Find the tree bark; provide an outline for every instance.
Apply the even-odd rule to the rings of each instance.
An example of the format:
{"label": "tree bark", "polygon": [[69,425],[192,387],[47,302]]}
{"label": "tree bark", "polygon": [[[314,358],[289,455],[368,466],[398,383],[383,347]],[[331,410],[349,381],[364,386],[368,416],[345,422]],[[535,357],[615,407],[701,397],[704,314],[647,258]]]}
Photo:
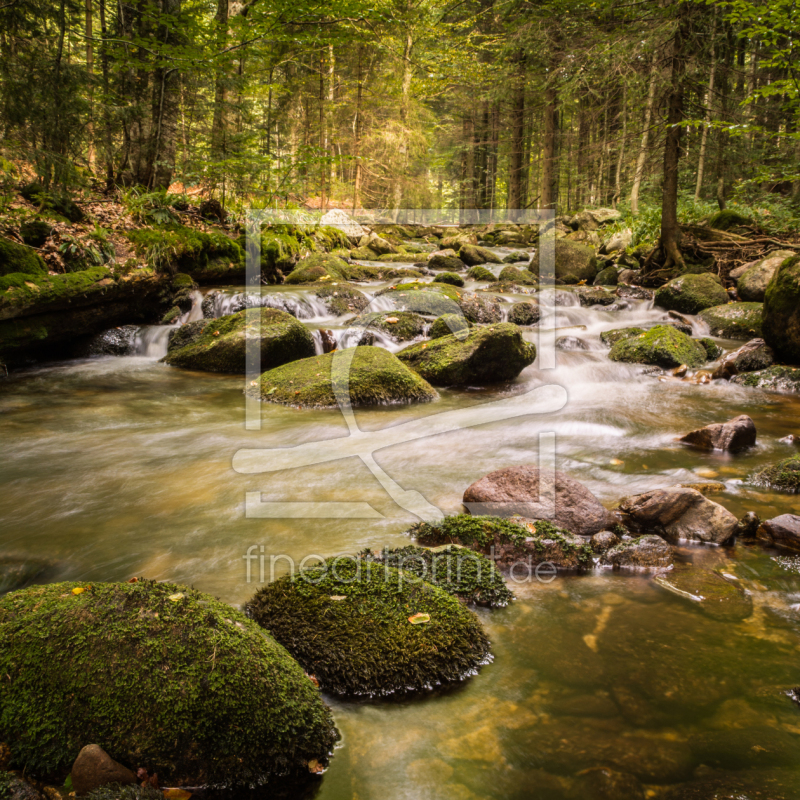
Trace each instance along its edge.
{"label": "tree bark", "polygon": [[630,198],[631,211],[634,215],[638,214],[639,206],[639,194],[648,152],[648,146],[650,129],[655,103],[657,68],[657,58],[653,56],[650,73],[647,102],[645,112],[642,136],[638,155]]}
{"label": "tree bark", "polygon": [[555,74],[550,74],[550,83],[545,91],[543,155],[541,177],[539,207],[545,209],[556,209],[558,201],[558,152],[559,148],[558,135],[559,128],[558,119],[558,94],[554,84]]}
{"label": "tree bark", "polygon": [[524,51],[519,51],[516,58],[517,67],[514,79],[511,118],[511,133],[509,175],[509,194],[508,207],[513,220],[518,218],[517,210],[521,209],[523,203],[522,190],[525,120],[526,57]]}
{"label": "tree bark", "polygon": [[93,17],[92,0],[86,0],[85,5],[86,63],[88,82],[87,90],[89,105],[89,115],[87,125],[88,151],[87,159],[90,172],[94,173],[96,164],[94,137],[94,110],[93,59]]}
{"label": "tree bark", "polygon": [[706,109],[698,159],[698,166],[695,193],[695,200],[699,200],[701,195],[709,130],[712,114],[712,105],[714,98],[715,76],[717,64],[716,51],[716,40],[717,16],[715,12],[711,41],[711,62],[708,89],[706,97]]}

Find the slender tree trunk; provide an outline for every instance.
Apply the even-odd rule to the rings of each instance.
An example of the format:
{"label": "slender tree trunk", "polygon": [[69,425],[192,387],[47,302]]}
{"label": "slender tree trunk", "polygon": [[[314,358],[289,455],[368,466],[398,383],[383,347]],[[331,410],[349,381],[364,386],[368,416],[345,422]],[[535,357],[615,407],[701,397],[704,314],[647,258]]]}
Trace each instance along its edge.
{"label": "slender tree trunk", "polygon": [[326,147],[325,120],[325,99],[324,76],[324,60],[320,55],[319,66],[319,147],[321,160],[320,165],[320,209],[324,212],[327,208],[326,187],[327,167],[325,163]]}
{"label": "slender tree trunk", "polygon": [[697,178],[695,192],[695,199],[700,200],[704,174],[706,153],[709,130],[712,114],[712,104],[714,101],[714,96],[715,76],[717,64],[716,51],[716,40],[717,16],[715,12],[711,41],[711,65],[710,69],[708,89],[706,97],[706,109],[703,129],[701,139],[698,160]]}
{"label": "slender tree trunk", "polygon": [[[736,46],[734,29],[728,22],[724,44],[725,48],[724,68],[721,72],[720,89],[720,114],[723,122],[729,122],[731,83]],[[727,130],[721,129],[719,133],[717,146],[716,181],[716,198],[720,210],[724,210],[726,205],[725,192],[725,180],[728,167],[728,142],[729,136]]]}
{"label": "slender tree trunk", "polygon": [[85,5],[86,63],[88,83],[89,116],[87,124],[88,152],[87,160],[90,172],[94,173],[96,165],[94,134],[94,96],[93,73],[93,44],[92,19],[93,13],[92,0],[86,0]]}
{"label": "slender tree trunk", "polygon": [[360,207],[360,193],[362,177],[362,167],[360,157],[361,113],[363,84],[362,83],[361,61],[362,53],[361,45],[358,46],[358,79],[357,94],[354,127],[354,138],[353,151],[355,167],[355,171],[353,201],[353,212]]}
{"label": "slender tree trunk", "polygon": [[622,123],[622,137],[619,146],[618,156],[615,174],[615,185],[614,194],[612,198],[612,207],[616,208],[621,196],[622,178],[622,174],[626,148],[627,132],[627,86],[623,85]]}
{"label": "slender tree trunk", "polygon": [[558,93],[552,82],[556,78],[552,73],[550,77],[551,82],[545,91],[544,126],[543,160],[541,174],[539,208],[556,210],[558,200],[558,151],[559,147],[558,136],[559,126]]}
{"label": "slender tree trunk", "polygon": [[413,46],[412,34],[409,27],[406,34],[403,56],[403,69],[401,85],[401,128],[400,161],[393,185],[393,211],[392,218],[397,221],[402,201],[404,179],[408,161],[408,150],[409,146],[408,125],[410,110],[410,94],[412,75],[411,55]]}
{"label": "slender tree trunk", "polygon": [[516,58],[517,66],[514,82],[511,116],[511,136],[509,174],[509,195],[508,206],[513,218],[517,218],[517,210],[522,208],[523,203],[522,188],[525,126],[525,95],[526,73],[526,58],[523,51],[519,51]]}
{"label": "slender tree trunk", "polygon": [[330,186],[333,187],[336,181],[336,163],[333,136],[334,127],[335,101],[335,52],[332,44],[328,45],[328,100],[326,126],[326,149],[329,153],[330,161]]}
{"label": "slender tree trunk", "polygon": [[644,119],[642,137],[638,154],[630,199],[631,210],[634,215],[638,214],[639,206],[639,194],[648,152],[649,135],[655,103],[657,68],[657,60],[655,54],[652,60]]}
{"label": "slender tree trunk", "polygon": [[105,0],[99,0],[99,12],[102,40],[100,54],[101,67],[103,82],[103,131],[104,157],[106,177],[106,188],[109,192],[113,187],[115,179],[111,122],[109,118],[108,107],[110,100],[109,60],[107,38],[106,13]]}

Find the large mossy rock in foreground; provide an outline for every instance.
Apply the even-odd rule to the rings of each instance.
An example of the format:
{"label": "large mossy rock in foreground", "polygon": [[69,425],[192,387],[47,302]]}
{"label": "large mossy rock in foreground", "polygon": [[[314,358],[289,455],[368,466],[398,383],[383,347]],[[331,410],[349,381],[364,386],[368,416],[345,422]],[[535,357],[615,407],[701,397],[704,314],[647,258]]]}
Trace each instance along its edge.
{"label": "large mossy rock in foreground", "polygon": [[315,676],[323,690],[340,695],[386,695],[398,692],[425,690],[441,684],[455,683],[474,673],[489,654],[489,643],[477,618],[456,597],[408,572],[361,559],[340,556],[294,576],[281,578],[260,590],[245,606],[245,612],[287,648],[307,672]]}
{"label": "large mossy rock in foreground", "polygon": [[778,358],[791,364],[800,366],[800,255],[786,260],[777,268],[766,290],[763,312],[763,337],[774,350]]}
{"label": "large mossy rock in foreground", "polygon": [[0,235],[0,277],[15,273],[27,275],[45,275],[47,271],[45,264],[39,255],[30,247],[16,243]]}
{"label": "large mossy rock in foreground", "polygon": [[[555,242],[555,261],[554,274],[557,281],[564,284],[577,284],[581,282],[592,283],[598,272],[598,265],[593,247],[579,243],[558,238]],[[536,248],[529,269],[536,276],[553,274],[553,269],[551,265],[540,263],[540,248]]]}
{"label": "large mossy rock in foreground", "polygon": [[707,308],[724,304],[728,302],[728,295],[718,278],[708,273],[682,275],[671,280],[657,290],[655,294],[655,304],[660,307],[688,314],[697,314]]}
{"label": "large mossy rock in foreground", "polygon": [[331,374],[339,387],[348,386],[351,406],[384,405],[432,401],[438,397],[436,390],[384,348],[369,346],[359,347],[316,356],[291,363],[263,373],[256,386],[247,388],[247,394],[265,401],[291,406],[324,408],[338,405]]}
{"label": "large mossy rock in foreground", "polygon": [[627,338],[620,339],[612,346],[609,356],[612,361],[655,365],[667,368],[677,367],[684,364],[690,367],[698,367],[707,361],[707,352],[701,343],[669,325],[659,325],[643,333]]}
{"label": "large mossy rock in foreground", "polygon": [[699,315],[702,320],[708,324],[712,335],[724,338],[748,340],[762,335],[762,316],[763,308],[761,303],[735,302],[705,309]]}
{"label": "large mossy rock in foreground", "polygon": [[401,351],[397,357],[433,385],[445,386],[482,385],[511,380],[517,377],[523,369],[534,362],[536,355],[535,345],[524,341],[520,327],[510,323],[502,323],[491,326],[471,329],[467,336],[452,334],[440,337],[429,342],[413,345]]}
{"label": "large mossy rock in foreground", "polygon": [[0,699],[0,739],[11,746],[14,762],[37,775],[65,774],[84,745],[99,744],[111,757],[135,771],[140,766],[170,783],[250,785],[286,773],[308,774],[311,762],[325,763],[338,736],[330,713],[312,683],[283,648],[239,612],[208,595],[180,586],[141,580],[137,583],[49,584],[11,593],[0,600],[0,670],[4,678]]}
{"label": "large mossy rock in foreground", "polygon": [[248,335],[260,338],[261,370],[271,369],[291,361],[311,357],[315,352],[314,340],[307,328],[290,314],[276,309],[263,308],[256,310],[245,310],[213,320],[201,320],[187,324],[176,330],[169,343],[168,352],[163,360],[169,365],[202,371],[241,374],[246,371],[246,352]]}

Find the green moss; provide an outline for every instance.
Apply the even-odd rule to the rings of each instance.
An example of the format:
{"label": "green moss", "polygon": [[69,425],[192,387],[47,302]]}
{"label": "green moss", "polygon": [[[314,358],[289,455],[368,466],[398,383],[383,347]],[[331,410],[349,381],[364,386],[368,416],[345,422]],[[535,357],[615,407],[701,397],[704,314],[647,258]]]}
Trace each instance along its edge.
{"label": "green moss", "polygon": [[737,302],[705,309],[698,315],[709,325],[712,335],[724,338],[748,340],[762,335],[762,313],[763,305],[759,303],[751,303]]}
{"label": "green moss", "polygon": [[[290,274],[300,259],[302,251],[302,247],[296,235],[291,232],[284,232],[278,229],[268,228],[261,233],[260,250],[260,262],[262,275],[271,283],[280,283],[282,275]],[[247,245],[246,236],[241,236],[238,243],[242,249],[246,251]]]}
{"label": "green moss", "polygon": [[530,254],[524,251],[513,251],[502,259],[503,263],[511,264],[524,262],[528,262],[530,259]]}
{"label": "green moss", "polygon": [[754,226],[753,220],[731,209],[725,209],[714,214],[708,221],[709,227],[719,230],[727,231],[740,226]]}
{"label": "green moss", "polygon": [[42,247],[53,232],[53,228],[51,224],[44,220],[38,219],[34,219],[22,223],[20,227],[21,238],[26,245],[38,248]]}
{"label": "green moss", "polygon": [[380,267],[350,264],[347,268],[347,278],[351,281],[366,281],[400,279],[405,280],[422,277],[423,273],[417,269],[407,268]]}
{"label": "green moss", "polygon": [[[412,312],[379,312],[367,314],[358,321],[371,328],[376,328],[387,334],[396,342],[404,342],[411,341],[420,337],[425,333],[426,321],[422,317]],[[386,320],[395,320],[390,323]]]}
{"label": "green moss", "polygon": [[619,271],[612,265],[601,270],[597,275],[593,283],[597,286],[613,286],[618,284]]}
{"label": "green moss", "polygon": [[378,254],[367,247],[363,246],[350,250],[350,257],[355,260],[374,261],[378,259]]}
{"label": "green moss", "polygon": [[536,346],[524,341],[521,330],[515,325],[508,323],[499,323],[490,327],[475,328],[463,339],[451,334],[426,343],[415,344],[403,350],[397,355],[400,359],[433,385],[480,385],[512,380],[526,367],[534,362],[536,355]]}
{"label": "green moss", "polygon": [[94,790],[84,796],[84,800],[164,800],[164,792],[149,785],[141,786],[136,784],[128,785],[110,784]]}
{"label": "green moss", "polygon": [[259,783],[283,772],[307,774],[310,758],[325,762],[337,736],[329,710],[322,704],[317,690],[283,648],[239,612],[208,595],[175,584],[141,580],[137,583],[59,583],[12,592],[0,600],[0,667],[5,685],[0,697],[0,739],[10,744],[15,762],[36,774],[65,774],[86,742],[98,743],[116,761],[158,773],[162,781],[237,785]]}
{"label": "green moss", "polygon": [[655,304],[668,310],[674,310],[688,314],[697,314],[708,308],[728,303],[728,295],[717,277],[708,273],[701,274],[685,274],[671,280],[657,290],[655,294]]}
{"label": "green moss", "polygon": [[707,337],[702,337],[698,340],[706,351],[708,360],[715,360],[721,357],[724,351],[711,339]]}
{"label": "green moss", "polygon": [[464,279],[459,275],[452,272],[441,272],[433,280],[434,283],[443,283],[459,287],[464,287]]}
{"label": "green moss", "polygon": [[778,358],[782,359],[792,364],[800,364],[800,255],[783,261],[773,275],[766,289],[763,311],[763,332],[765,340],[774,350]]}
{"label": "green moss", "polygon": [[470,268],[467,274],[470,279],[477,281],[486,281],[493,282],[496,280],[494,274],[488,269],[479,265]]}
{"label": "green moss", "polygon": [[[288,313],[275,309],[261,308],[256,315],[253,309],[248,309],[213,320],[204,320],[182,326],[170,342],[168,352],[163,361],[173,366],[204,371],[243,374],[246,370],[247,335],[260,337],[261,369],[271,369],[295,360],[313,356],[315,352],[313,337],[305,326]],[[248,316],[260,318],[260,327],[257,319],[248,320]]]}
{"label": "green moss", "polygon": [[523,326],[529,326],[536,325],[539,321],[541,317],[541,309],[536,303],[530,302],[514,303],[508,315],[508,322]]}
{"label": "green moss", "polygon": [[314,230],[311,235],[325,250],[330,251],[339,248],[349,249],[350,242],[346,234],[340,229],[334,226],[320,226]]}
{"label": "green moss", "polygon": [[348,266],[346,262],[336,256],[320,253],[316,253],[303,258],[295,268],[286,278],[286,284],[303,284],[316,282],[324,278],[345,281],[348,275]]}
{"label": "green moss", "polygon": [[[315,675],[322,689],[340,695],[385,695],[390,693],[426,690],[438,685],[459,682],[472,673],[489,655],[489,644],[477,618],[455,597],[409,572],[361,559],[340,556],[292,577],[282,578],[260,590],[245,606],[246,613],[286,647],[308,673]],[[408,619],[416,614],[430,615],[426,624],[411,624]]]}
{"label": "green moss", "polygon": [[795,494],[800,492],[800,454],[760,469],[754,473],[752,480],[754,484],[766,487],[771,489]]}
{"label": "green moss", "polygon": [[456,288],[446,284],[407,284],[403,283],[378,292],[376,297],[391,293],[391,297],[398,306],[406,310],[430,316],[439,316],[445,313],[458,313],[461,294]]}
{"label": "green moss", "polygon": [[389,253],[378,256],[375,260],[383,262],[396,263],[415,263],[420,261],[420,257],[419,253],[415,253],[404,252],[402,253]]}
{"label": "green moss", "polygon": [[181,309],[176,306],[173,306],[164,314],[161,320],[161,325],[168,325],[175,321],[181,314]]}
{"label": "green moss", "polygon": [[472,327],[471,323],[460,314],[444,314],[436,319],[432,324],[429,330],[428,335],[430,339],[436,339],[453,334],[458,338],[462,340],[465,338],[470,327]]}
{"label": "green moss", "polygon": [[399,549],[383,549],[378,555],[367,550],[358,555],[362,558],[410,572],[468,603],[494,607],[505,607],[514,597],[500,573],[489,559],[473,550],[455,545],[447,545],[433,550],[410,545]]}
{"label": "green moss", "polygon": [[347,384],[352,407],[430,401],[439,397],[433,388],[385,349],[368,346],[360,346],[349,350],[316,356],[291,363],[263,373],[256,387],[248,387],[246,393],[264,401],[302,407],[336,407],[337,403],[333,382],[343,390]]}
{"label": "green moss", "polygon": [[530,269],[532,273],[538,275],[553,274],[558,282],[565,284],[577,284],[581,282],[592,283],[597,273],[597,261],[593,247],[563,239],[557,239],[555,243],[554,267],[548,264],[540,264],[540,256],[541,248],[537,248],[533,256]]}
{"label": "green moss", "polygon": [[690,367],[698,367],[707,361],[707,353],[702,344],[671,326],[659,325],[644,333],[618,340],[612,347],[609,356],[612,361],[648,364],[669,368],[685,364]]}
{"label": "green moss", "polygon": [[370,301],[368,297],[359,290],[340,283],[334,285],[324,284],[314,290],[314,294],[325,302],[329,312],[334,315],[339,316],[361,312],[369,305]]}
{"label": "green moss", "polygon": [[191,276],[183,273],[176,273],[171,280],[172,285],[176,290],[181,289],[193,289],[197,286]]}
{"label": "green moss", "polygon": [[581,290],[578,294],[579,301],[582,306],[589,306],[600,305],[605,306],[612,305],[617,299],[615,295],[606,288],[599,286],[594,286],[585,290]]}
{"label": "green moss", "polygon": [[59,302],[69,302],[73,296],[82,295],[90,291],[100,293],[114,282],[112,272],[107,267],[96,267],[81,272],[50,276],[44,275],[11,274],[0,279],[0,319],[16,315],[12,311],[34,305],[43,308]]}
{"label": "green moss", "polygon": [[16,243],[0,235],[0,277],[16,274],[35,275],[47,275],[47,269],[41,257],[30,247]]}
{"label": "green moss", "polygon": [[503,268],[499,275],[499,281],[504,282],[510,282],[528,286],[538,285],[538,278],[527,270],[521,270],[512,266],[508,266]]}
{"label": "green moss", "polygon": [[40,182],[35,181],[23,186],[20,190],[20,194],[28,201],[42,208],[42,210],[52,212],[65,221],[76,223],[82,222],[85,216],[82,210],[67,194],[53,189],[46,191]]}
{"label": "green moss", "polygon": [[786,393],[800,393],[800,368],[781,366],[772,366],[766,369],[733,376],[731,382],[754,388],[759,388],[772,391]]}

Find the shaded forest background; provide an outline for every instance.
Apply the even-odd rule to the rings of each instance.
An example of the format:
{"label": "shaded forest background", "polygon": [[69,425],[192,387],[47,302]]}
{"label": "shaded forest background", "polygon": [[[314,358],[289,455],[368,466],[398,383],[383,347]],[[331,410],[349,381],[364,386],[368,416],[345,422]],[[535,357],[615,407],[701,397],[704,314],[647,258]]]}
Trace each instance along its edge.
{"label": "shaded forest background", "polygon": [[461,221],[469,221],[473,209],[555,208],[561,214],[587,205],[622,206],[634,215],[672,195],[678,203],[758,203],[763,214],[790,218],[800,198],[800,85],[798,81],[800,15],[792,0],[712,2],[525,0],[335,0],[329,3],[277,0],[0,0],[0,123],[3,191],[11,194],[24,162],[45,185],[102,189],[137,186],[149,191],[175,186],[216,196],[228,207],[244,206],[441,207],[460,209]]}

